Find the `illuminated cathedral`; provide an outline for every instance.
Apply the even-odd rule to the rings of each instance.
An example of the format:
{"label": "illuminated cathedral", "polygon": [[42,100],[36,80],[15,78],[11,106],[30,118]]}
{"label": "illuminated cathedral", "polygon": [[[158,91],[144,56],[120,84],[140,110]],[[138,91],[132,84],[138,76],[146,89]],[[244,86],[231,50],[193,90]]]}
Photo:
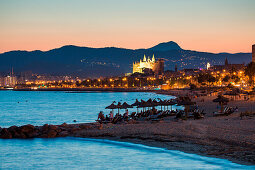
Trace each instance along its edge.
{"label": "illuminated cathedral", "polygon": [[150,58],[148,55],[147,59],[145,54],[143,60],[140,59],[140,62],[134,62],[133,65],[133,73],[144,73],[145,70],[148,69],[146,70],[151,70],[155,73],[158,74],[162,74],[164,71],[164,61],[161,59],[160,59],[157,61],[155,60],[154,53],[151,59]]}
{"label": "illuminated cathedral", "polygon": [[143,73],[143,71],[145,68],[149,69],[153,69],[155,62],[155,60],[154,53],[152,59],[151,59],[148,57],[147,59],[145,54],[143,60],[140,59],[140,62],[134,62],[133,65],[133,73],[139,72],[137,73]]}

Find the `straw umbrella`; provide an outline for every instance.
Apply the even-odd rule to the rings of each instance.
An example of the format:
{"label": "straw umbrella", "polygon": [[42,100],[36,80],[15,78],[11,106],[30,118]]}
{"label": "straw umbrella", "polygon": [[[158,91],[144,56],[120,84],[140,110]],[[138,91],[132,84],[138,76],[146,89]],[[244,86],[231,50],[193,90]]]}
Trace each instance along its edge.
{"label": "straw umbrella", "polygon": [[149,99],[148,99],[146,103],[147,107],[154,107],[155,106],[154,103],[151,98]]}
{"label": "straw umbrella", "polygon": [[192,102],[190,98],[186,97],[180,97],[179,100],[177,100],[178,105],[181,106],[181,105],[185,107],[184,111],[185,109],[185,116],[187,119],[188,115],[189,106],[192,105],[196,104],[196,102]]}
{"label": "straw umbrella", "polygon": [[117,102],[119,103],[116,105],[116,108],[118,108],[118,115],[119,113],[119,109],[122,107],[121,102]]}
{"label": "straw umbrella", "polygon": [[218,95],[218,97],[212,101],[214,102],[218,102],[221,106],[221,114],[223,111],[223,105],[224,103],[228,103],[229,101],[229,99],[225,97],[221,96],[223,95]]}
{"label": "straw umbrella", "polygon": [[134,107],[130,105],[125,102],[124,102],[121,107],[120,109],[123,109],[132,108]]}
{"label": "straw umbrella", "polygon": [[112,112],[114,108],[115,110],[117,107],[114,103],[116,102],[113,102],[113,103],[105,108],[106,109],[112,109]]}
{"label": "straw umbrella", "polygon": [[142,103],[137,100],[139,99],[136,99],[135,103],[134,103],[130,106],[137,106],[137,114],[138,112],[138,106]]}
{"label": "straw umbrella", "polygon": [[156,106],[160,105],[159,104],[159,103],[155,98],[153,101],[153,105]]}
{"label": "straw umbrella", "polygon": [[158,97],[159,100],[158,105],[161,106],[161,111],[162,109],[162,105],[164,105],[164,101],[163,101],[159,98]]}
{"label": "straw umbrella", "polygon": [[167,104],[171,106],[171,112],[172,110],[172,106],[178,103],[174,100],[170,99],[171,100],[168,100]]}
{"label": "straw umbrella", "polygon": [[144,111],[144,109],[145,107],[145,111],[147,106],[148,106],[146,101],[143,100],[142,99],[140,104],[139,107],[143,108],[143,113]]}
{"label": "straw umbrella", "polygon": [[[165,112],[165,106],[169,107],[168,106],[168,100],[164,100],[163,102],[164,110]],[[167,107],[167,109],[168,109],[168,108]]]}

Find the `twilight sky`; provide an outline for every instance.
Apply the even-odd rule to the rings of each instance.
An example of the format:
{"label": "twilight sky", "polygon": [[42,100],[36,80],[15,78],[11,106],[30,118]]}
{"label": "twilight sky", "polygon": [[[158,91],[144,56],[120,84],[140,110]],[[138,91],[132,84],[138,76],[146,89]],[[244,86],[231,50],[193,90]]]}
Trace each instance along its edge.
{"label": "twilight sky", "polygon": [[178,43],[183,49],[211,52],[251,52],[251,45],[255,43],[255,0],[0,0],[0,53],[12,50],[47,50],[65,45],[73,45],[95,47],[100,47],[111,46],[136,49],[139,48],[148,48],[161,42],[174,41]]}

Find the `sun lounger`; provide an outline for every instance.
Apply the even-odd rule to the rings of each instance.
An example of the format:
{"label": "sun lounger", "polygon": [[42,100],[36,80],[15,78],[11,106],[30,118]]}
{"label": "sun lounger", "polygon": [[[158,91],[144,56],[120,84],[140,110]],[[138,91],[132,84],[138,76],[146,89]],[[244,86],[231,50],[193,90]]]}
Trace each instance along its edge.
{"label": "sun lounger", "polygon": [[218,111],[220,112],[213,112],[214,116],[227,116],[233,113],[234,113],[235,109],[233,108],[225,107],[223,112]]}

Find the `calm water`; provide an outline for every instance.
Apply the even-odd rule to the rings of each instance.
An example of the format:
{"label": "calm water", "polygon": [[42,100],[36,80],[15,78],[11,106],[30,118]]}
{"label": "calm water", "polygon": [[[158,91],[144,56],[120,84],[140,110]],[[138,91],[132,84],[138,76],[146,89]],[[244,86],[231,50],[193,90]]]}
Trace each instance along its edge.
{"label": "calm water", "polygon": [[[160,95],[152,93],[114,93],[110,92],[106,93],[95,92],[91,93],[81,93],[59,92],[41,92],[31,91],[33,92],[25,91],[0,91],[0,127],[8,127],[14,125],[18,125],[31,124],[35,125],[52,124],[73,123],[73,120],[77,120],[77,123],[82,122],[92,122],[97,119],[97,115],[101,110],[108,114],[110,110],[103,109],[114,101],[118,102],[119,101],[123,102],[125,101],[130,104],[134,103],[136,98],[139,99],[146,99],[153,98],[170,99],[170,96]],[[136,111],[136,109],[128,109],[131,111]],[[124,113],[124,109],[119,112]]]}
{"label": "calm water", "polygon": [[[53,139],[30,139],[26,140],[18,139],[10,139],[6,140],[0,139],[0,169],[251,169],[255,167],[236,164],[224,159],[210,158],[192,154],[188,154],[178,151],[171,151],[164,149],[135,144],[105,140],[74,138],[55,138]],[[47,123],[52,124],[59,124],[64,122],[71,123],[75,118],[79,122],[90,122],[95,120],[99,111],[102,110],[114,100],[119,101],[127,101],[131,104],[136,98],[141,99],[155,98],[159,97],[163,99],[171,97],[168,96],[158,95],[150,93],[76,93],[54,92],[24,92],[0,91],[0,126],[5,127],[13,125],[33,124],[40,125]]]}

